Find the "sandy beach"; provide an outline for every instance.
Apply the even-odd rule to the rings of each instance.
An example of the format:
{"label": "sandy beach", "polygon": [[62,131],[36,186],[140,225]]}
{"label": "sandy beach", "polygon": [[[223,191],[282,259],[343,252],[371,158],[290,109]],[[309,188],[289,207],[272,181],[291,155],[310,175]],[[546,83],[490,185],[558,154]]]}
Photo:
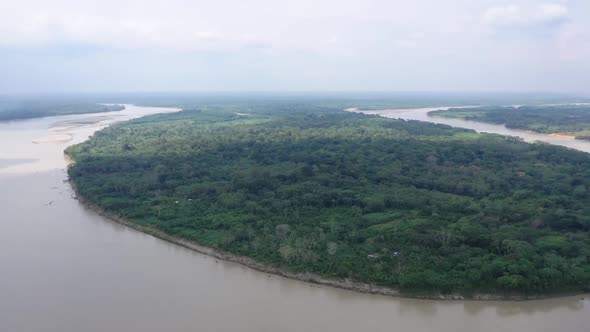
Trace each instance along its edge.
{"label": "sandy beach", "polygon": [[576,139],[576,136],[570,135],[559,133],[551,133],[550,136],[563,139],[569,139],[573,140]]}
{"label": "sandy beach", "polygon": [[36,139],[32,140],[32,142],[36,144],[51,143],[61,143],[71,141],[74,137],[70,134],[55,134],[57,135],[53,135]]}

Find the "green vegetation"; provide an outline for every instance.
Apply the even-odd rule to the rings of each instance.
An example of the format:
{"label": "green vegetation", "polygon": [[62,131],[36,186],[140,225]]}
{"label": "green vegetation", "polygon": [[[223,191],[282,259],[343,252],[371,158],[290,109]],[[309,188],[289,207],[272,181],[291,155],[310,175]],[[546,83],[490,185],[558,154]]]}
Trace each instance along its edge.
{"label": "green vegetation", "polygon": [[446,117],[486,122],[497,124],[504,124],[509,128],[530,130],[537,132],[550,134],[555,133],[560,133],[574,136],[579,139],[585,139],[590,140],[590,105],[560,105],[558,106],[521,106],[516,108],[512,107],[483,107],[462,109],[458,108],[442,111],[431,112],[432,115]]}
{"label": "green vegetation", "polygon": [[14,100],[0,99],[0,121],[24,119],[51,116],[104,112],[124,110],[126,108],[122,105],[108,105],[76,100],[49,99],[29,100]]}
{"label": "green vegetation", "polygon": [[395,120],[342,112],[338,109],[304,104],[269,103],[243,106],[191,109],[179,113],[147,117],[100,130],[89,140],[66,151],[77,162],[68,170],[81,195],[100,207],[136,223],[289,270],[314,272],[327,277],[345,277],[416,293],[471,293],[475,292],[533,294],[590,290],[590,155],[545,144],[526,144],[516,139],[414,121]]}

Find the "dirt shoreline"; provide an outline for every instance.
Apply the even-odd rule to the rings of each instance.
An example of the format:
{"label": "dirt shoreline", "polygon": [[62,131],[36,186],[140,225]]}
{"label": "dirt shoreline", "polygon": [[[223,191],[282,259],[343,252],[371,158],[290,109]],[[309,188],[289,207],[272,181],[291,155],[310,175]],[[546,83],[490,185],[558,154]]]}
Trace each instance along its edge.
{"label": "dirt shoreline", "polygon": [[199,244],[193,241],[176,237],[156,229],[143,226],[125,219],[113,213],[104,210],[81,196],[73,180],[68,177],[68,182],[75,194],[75,198],[86,208],[95,212],[113,221],[155,237],[215,258],[236,263],[258,271],[305,282],[363,293],[396,297],[432,300],[462,300],[485,301],[522,301],[537,300],[584,295],[583,293],[573,293],[557,295],[532,295],[528,296],[518,295],[474,294],[468,297],[456,294],[419,294],[403,293],[396,289],[356,281],[349,279],[328,279],[313,273],[297,273],[259,262],[249,257],[237,255],[221,250]]}

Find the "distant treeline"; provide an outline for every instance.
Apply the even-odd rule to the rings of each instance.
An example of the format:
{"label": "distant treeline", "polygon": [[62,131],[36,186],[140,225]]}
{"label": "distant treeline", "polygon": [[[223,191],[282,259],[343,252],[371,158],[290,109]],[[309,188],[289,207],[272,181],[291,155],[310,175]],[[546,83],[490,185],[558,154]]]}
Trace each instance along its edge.
{"label": "distant treeline", "polygon": [[120,105],[110,105],[87,102],[77,102],[65,100],[40,100],[10,101],[0,99],[0,121],[23,119],[51,116],[104,112],[124,110],[126,106]]}
{"label": "distant treeline", "polygon": [[590,290],[590,155],[546,144],[526,144],[516,139],[414,121],[394,120],[342,112],[338,109],[309,104],[268,103],[194,109],[172,114],[152,116],[113,126],[96,133],[91,139],[66,151],[77,161],[68,171],[82,195],[98,206],[144,226],[290,270],[315,272],[326,277],[348,278],[418,293],[471,293],[476,292],[534,294]]}
{"label": "distant treeline", "polygon": [[509,107],[486,107],[455,109],[431,112],[432,115],[493,123],[498,124],[504,124],[509,128],[529,130],[542,133],[560,133],[575,136],[579,139],[586,139],[590,140],[590,105],[557,105],[555,106],[531,106]]}

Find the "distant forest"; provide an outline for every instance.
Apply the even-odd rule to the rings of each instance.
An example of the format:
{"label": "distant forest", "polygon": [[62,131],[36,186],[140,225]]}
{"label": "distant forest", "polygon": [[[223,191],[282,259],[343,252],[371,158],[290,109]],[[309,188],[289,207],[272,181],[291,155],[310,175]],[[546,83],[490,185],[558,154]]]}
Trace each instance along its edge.
{"label": "distant forest", "polygon": [[124,105],[112,105],[100,104],[87,101],[82,101],[67,99],[50,99],[26,100],[0,99],[0,121],[24,119],[51,116],[91,113],[117,111],[125,109]]}
{"label": "distant forest", "polygon": [[296,272],[313,272],[328,278],[345,278],[399,289],[409,293],[450,293],[547,294],[590,290],[590,155],[551,145],[523,143],[517,139],[420,122],[396,120],[343,112],[337,108],[306,104],[270,103],[196,108],[177,113],[152,116],[118,124],[97,132],[91,139],[66,151],[77,162],[68,170],[81,195],[98,206],[138,224]]}
{"label": "distant forest", "polygon": [[559,133],[574,136],[579,139],[583,139],[590,140],[590,105],[558,105],[554,106],[531,106],[509,107],[499,107],[457,108],[444,111],[439,111],[431,112],[431,115],[454,118],[460,118],[497,124],[504,124],[509,128],[529,130],[546,134]]}

